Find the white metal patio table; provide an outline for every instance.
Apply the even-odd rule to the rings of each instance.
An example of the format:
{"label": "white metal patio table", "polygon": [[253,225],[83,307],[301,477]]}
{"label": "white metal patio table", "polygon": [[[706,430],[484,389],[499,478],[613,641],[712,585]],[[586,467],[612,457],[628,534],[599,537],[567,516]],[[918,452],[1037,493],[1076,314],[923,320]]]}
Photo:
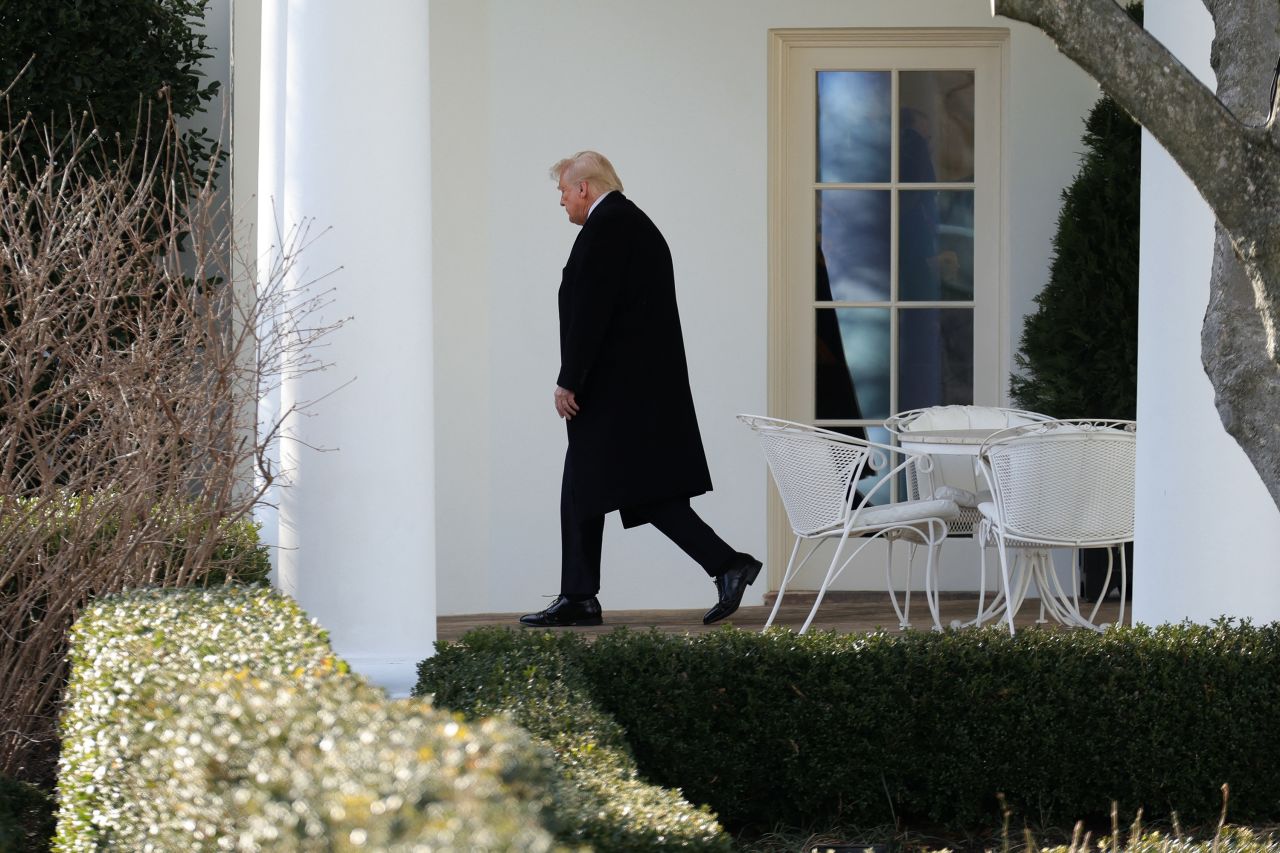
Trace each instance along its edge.
{"label": "white metal patio table", "polygon": [[994,428],[977,429],[935,430],[918,430],[899,434],[899,443],[903,448],[914,452],[932,455],[966,455],[976,458],[985,440],[999,430]]}
{"label": "white metal patio table", "polygon": [[[999,589],[989,605],[985,604],[986,584],[985,570],[980,580],[978,611],[974,619],[964,623],[953,621],[951,627],[965,627],[1007,617],[1005,610],[1011,606],[1013,615],[1018,612],[1034,579],[1040,595],[1041,607],[1039,622],[1044,624],[1046,612],[1063,624],[1078,626],[1091,625],[1080,612],[1078,604],[1062,587],[1054,570],[1050,550],[1037,548],[1019,550],[1011,589]],[[899,434],[899,443],[905,450],[935,456],[971,456],[975,466],[985,441],[1001,429],[981,428],[977,429],[920,430]],[[935,565],[931,577],[926,576],[925,592],[936,630],[942,628],[938,604],[937,569]]]}

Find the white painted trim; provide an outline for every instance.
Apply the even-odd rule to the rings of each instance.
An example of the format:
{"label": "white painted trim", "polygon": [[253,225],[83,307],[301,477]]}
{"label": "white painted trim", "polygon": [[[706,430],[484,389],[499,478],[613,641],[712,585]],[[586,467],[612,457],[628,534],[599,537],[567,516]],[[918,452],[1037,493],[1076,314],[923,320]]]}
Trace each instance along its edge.
{"label": "white painted trim", "polygon": [[780,43],[779,47],[784,52],[793,48],[824,47],[998,47],[1008,44],[1009,32],[1006,28],[779,28],[770,30],[770,39]]}
{"label": "white painted trim", "polygon": [[1009,213],[1010,207],[1009,187],[1010,153],[1010,89],[1008,82],[1011,71],[1010,42],[1007,36],[1000,42],[1000,59],[997,83],[1000,87],[999,99],[1001,122],[998,137],[1000,146],[999,169],[996,176],[999,185],[995,189],[1001,213],[998,219],[998,253],[999,297],[997,309],[997,321],[999,330],[997,360],[1004,380],[999,399],[1000,405],[1011,406],[1008,378],[1013,372],[1013,347],[1011,320]]}
{"label": "white painted trim", "polygon": [[[774,416],[785,410],[786,385],[784,371],[777,363],[777,353],[784,351],[788,340],[787,331],[790,325],[784,289],[780,286],[787,259],[781,203],[784,196],[782,164],[789,159],[783,111],[786,101],[784,96],[785,74],[790,52],[806,38],[815,37],[820,31],[798,30],[771,30],[769,34],[768,101],[768,183],[767,206],[768,238],[767,263],[767,415]],[[789,553],[787,537],[776,532],[789,530],[786,514],[776,487],[766,470],[765,476],[768,481],[766,555],[768,590],[780,588]]]}

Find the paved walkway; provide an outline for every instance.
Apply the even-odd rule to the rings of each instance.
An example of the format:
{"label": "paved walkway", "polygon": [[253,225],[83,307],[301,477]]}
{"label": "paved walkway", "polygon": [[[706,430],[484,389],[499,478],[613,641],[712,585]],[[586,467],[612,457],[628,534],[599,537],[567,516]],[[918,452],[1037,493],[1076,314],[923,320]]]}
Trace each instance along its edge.
{"label": "paved walkway", "polygon": [[[878,628],[897,630],[897,620],[885,592],[834,592],[827,595],[810,630],[834,630],[845,633],[868,632]],[[605,599],[604,626],[555,630],[574,630],[589,634],[598,634],[620,626],[641,630],[656,628],[669,633],[701,633],[716,627],[702,625],[701,618],[706,609],[610,610]],[[437,628],[439,640],[455,640],[471,628],[493,625],[518,627],[519,612],[444,616],[438,617]],[[812,604],[813,593],[787,593],[775,625],[799,630]],[[955,619],[971,620],[976,610],[977,594],[943,594],[941,608],[944,625]],[[761,630],[771,608],[763,606],[744,606],[732,617],[718,624],[731,624],[746,630]],[[932,625],[927,605],[921,593],[912,596],[911,614],[913,627],[925,631]],[[1036,601],[1028,600],[1014,620],[1018,627],[1034,625],[1039,612]],[[1115,621],[1119,601],[1113,598],[1103,603],[1098,621]]]}

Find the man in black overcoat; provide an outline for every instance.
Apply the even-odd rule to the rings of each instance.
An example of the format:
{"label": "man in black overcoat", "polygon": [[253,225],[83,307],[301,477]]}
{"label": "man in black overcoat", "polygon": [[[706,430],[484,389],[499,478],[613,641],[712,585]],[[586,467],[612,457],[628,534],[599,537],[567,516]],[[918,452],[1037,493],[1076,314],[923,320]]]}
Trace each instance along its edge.
{"label": "man in black overcoat", "polygon": [[561,365],[553,398],[558,415],[566,420],[568,440],[561,495],[562,562],[560,595],[545,610],[521,617],[521,623],[533,626],[599,625],[603,620],[598,599],[604,515],[617,509],[626,528],[653,523],[703,568],[716,584],[717,602],[702,619],[709,624],[733,614],[762,565],[750,555],[734,551],[690,508],[689,499],[712,488],[693,403],[676,300],[672,260],[666,241],[651,220],[623,194],[621,183],[607,157],[587,150],[557,163],[552,169],[570,222],[581,227],[563,272],[559,295]]}

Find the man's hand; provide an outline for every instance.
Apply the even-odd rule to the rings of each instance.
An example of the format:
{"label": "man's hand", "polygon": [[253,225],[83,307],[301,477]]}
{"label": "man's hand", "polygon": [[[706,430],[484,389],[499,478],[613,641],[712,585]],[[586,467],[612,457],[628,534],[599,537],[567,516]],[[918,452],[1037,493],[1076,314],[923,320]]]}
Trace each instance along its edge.
{"label": "man's hand", "polygon": [[579,409],[574,392],[570,390],[557,386],[554,393],[554,402],[556,410],[559,416],[566,420],[571,420],[573,416],[577,414]]}

